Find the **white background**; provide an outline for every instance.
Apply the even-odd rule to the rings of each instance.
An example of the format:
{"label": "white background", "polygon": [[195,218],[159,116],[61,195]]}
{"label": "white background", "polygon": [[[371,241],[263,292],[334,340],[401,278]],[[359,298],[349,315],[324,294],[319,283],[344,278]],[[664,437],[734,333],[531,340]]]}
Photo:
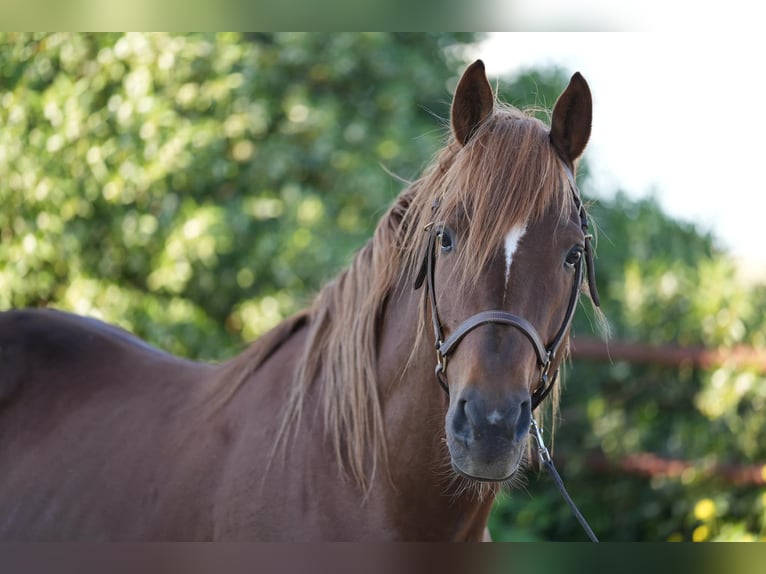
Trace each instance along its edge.
{"label": "white background", "polygon": [[697,223],[701,230],[712,230],[720,245],[742,260],[744,266],[760,274],[766,271],[766,109],[763,87],[766,74],[766,45],[756,34],[729,32],[726,37],[709,33],[689,34],[648,32],[640,33],[493,33],[469,55],[484,59],[489,76],[510,75],[531,67],[557,65],[569,72],[580,71],[590,85],[594,100],[593,132],[586,152],[594,178],[592,187],[585,195],[607,197],[619,188],[635,198],[653,193],[668,214]]}

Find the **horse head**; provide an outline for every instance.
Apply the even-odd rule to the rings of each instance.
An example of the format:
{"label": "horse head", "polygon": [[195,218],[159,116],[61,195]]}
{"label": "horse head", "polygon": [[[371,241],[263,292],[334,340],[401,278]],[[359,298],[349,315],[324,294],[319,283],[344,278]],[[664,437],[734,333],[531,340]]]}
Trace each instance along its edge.
{"label": "horse head", "polygon": [[560,365],[567,351],[569,330],[586,272],[593,302],[599,304],[592,279],[592,261],[586,213],[572,174],[590,136],[592,101],[586,81],[576,73],[554,107],[550,129],[540,121],[497,103],[480,60],[466,70],[455,91],[451,114],[452,139],[450,156],[434,177],[431,219],[416,288],[425,285],[424,308],[425,321],[433,326],[437,378],[450,397],[444,429],[453,469],[465,478],[491,482],[507,481],[520,469],[526,448],[534,409],[552,389]]}

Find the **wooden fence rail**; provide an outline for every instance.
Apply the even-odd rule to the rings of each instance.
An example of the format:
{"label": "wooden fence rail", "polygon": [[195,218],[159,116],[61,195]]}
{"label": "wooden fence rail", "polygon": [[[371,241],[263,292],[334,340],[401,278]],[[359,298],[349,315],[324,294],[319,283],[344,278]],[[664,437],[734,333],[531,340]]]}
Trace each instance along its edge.
{"label": "wooden fence rail", "polygon": [[633,342],[619,341],[607,341],[591,337],[573,337],[571,345],[573,359],[600,361],[624,361],[640,364],[657,364],[667,366],[680,366],[686,364],[707,368],[725,365],[739,368],[744,367],[756,368],[761,372],[766,372],[766,348],[756,348],[744,346],[713,349],[696,346],[656,346]]}
{"label": "wooden fence rail", "polygon": [[[725,365],[737,368],[754,368],[766,374],[766,349],[741,346],[730,348],[711,349],[697,346],[690,347],[674,346],[656,346],[633,342],[619,341],[607,341],[590,337],[578,337],[571,340],[572,359],[601,362],[611,362],[624,361],[636,364],[655,364],[672,367],[691,365],[703,368],[712,368]],[[626,455],[618,459],[611,459],[600,453],[592,453],[586,456],[586,464],[592,470],[605,473],[622,473],[650,477],[680,478],[685,473],[692,472],[699,476],[718,479],[730,484],[761,486],[766,484],[766,464],[735,465],[731,464],[707,463],[665,458],[648,451]]]}
{"label": "wooden fence rail", "polygon": [[[714,479],[737,486],[766,486],[766,464],[725,464],[714,462],[695,462],[661,457],[653,453],[643,452],[628,454],[618,458],[611,458],[599,452],[592,452],[585,455],[585,464],[590,470],[600,474],[626,474],[651,478],[681,479],[686,473],[692,473],[696,477]],[[557,465],[565,473],[568,460],[571,455],[554,451],[553,456]]]}
{"label": "wooden fence rail", "polygon": [[715,478],[727,483],[737,485],[766,485],[766,464],[739,465],[714,463],[716,464],[695,463],[676,459],[666,459],[651,453],[644,452],[627,455],[616,461],[611,460],[602,454],[592,454],[587,457],[587,464],[590,468],[604,472],[619,472],[650,477],[679,478],[688,472],[708,478]]}

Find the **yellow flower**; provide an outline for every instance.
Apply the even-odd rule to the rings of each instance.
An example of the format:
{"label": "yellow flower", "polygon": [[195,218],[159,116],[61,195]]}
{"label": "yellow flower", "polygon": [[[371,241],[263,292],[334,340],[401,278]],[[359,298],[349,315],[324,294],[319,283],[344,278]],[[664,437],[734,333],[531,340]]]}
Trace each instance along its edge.
{"label": "yellow flower", "polygon": [[703,521],[708,521],[715,517],[716,513],[716,507],[715,503],[712,499],[706,498],[697,502],[694,509],[694,515],[696,519]]}
{"label": "yellow flower", "polygon": [[701,525],[694,529],[692,536],[692,540],[695,542],[702,542],[710,538],[710,528],[706,525]]}

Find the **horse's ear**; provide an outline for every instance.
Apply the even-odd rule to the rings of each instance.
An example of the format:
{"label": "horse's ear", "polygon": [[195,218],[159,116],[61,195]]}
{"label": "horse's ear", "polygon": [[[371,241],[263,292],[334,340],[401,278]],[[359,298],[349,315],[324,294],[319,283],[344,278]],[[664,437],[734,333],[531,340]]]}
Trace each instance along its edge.
{"label": "horse's ear", "polygon": [[467,144],[471,137],[482,122],[492,113],[494,106],[494,94],[486,76],[483,60],[477,60],[466,69],[459,82],[452,102],[451,115],[452,130],[457,141],[462,145]]}
{"label": "horse's ear", "polygon": [[584,78],[577,72],[572,77],[568,86],[558,99],[553,110],[550,134],[550,140],[565,161],[572,165],[583,152],[590,137],[592,118],[592,100],[590,90]]}

